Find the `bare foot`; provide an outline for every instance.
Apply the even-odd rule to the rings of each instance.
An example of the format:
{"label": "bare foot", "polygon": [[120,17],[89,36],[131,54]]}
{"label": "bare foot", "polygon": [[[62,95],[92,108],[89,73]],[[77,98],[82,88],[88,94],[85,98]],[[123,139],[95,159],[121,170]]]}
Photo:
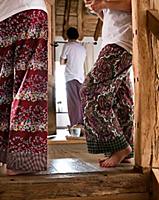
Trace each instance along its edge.
{"label": "bare foot", "polygon": [[105,168],[110,167],[114,167],[121,163],[125,159],[125,162],[126,160],[125,158],[131,153],[132,150],[130,146],[128,146],[128,147],[120,151],[116,152],[111,156],[104,159],[99,160],[99,162],[100,166]]}
{"label": "bare foot", "polygon": [[[132,158],[125,158],[120,162],[123,163],[132,163]],[[99,163],[103,162],[111,157],[106,156],[105,158],[101,159],[99,159]]]}

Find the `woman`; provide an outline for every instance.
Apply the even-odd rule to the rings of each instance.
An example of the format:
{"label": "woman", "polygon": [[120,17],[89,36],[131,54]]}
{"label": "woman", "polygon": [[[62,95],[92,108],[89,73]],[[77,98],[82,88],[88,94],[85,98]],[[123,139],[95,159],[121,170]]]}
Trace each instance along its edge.
{"label": "woman", "polygon": [[0,0],[0,111],[0,162],[7,164],[7,175],[13,175],[25,173],[31,173],[46,170],[47,166],[47,84],[47,42],[48,34],[46,6],[44,0],[13,0]]}
{"label": "woman", "polygon": [[132,63],[132,37],[131,14],[131,0],[85,0],[86,6],[91,10],[97,13],[103,21],[102,36],[102,49],[94,66],[86,78],[81,91],[82,101],[84,109],[84,118],[88,151],[91,153],[104,153],[107,157],[98,161],[101,167],[113,167],[124,161],[128,161],[127,159],[132,157],[133,153],[133,106],[132,87],[130,79],[130,70]]}

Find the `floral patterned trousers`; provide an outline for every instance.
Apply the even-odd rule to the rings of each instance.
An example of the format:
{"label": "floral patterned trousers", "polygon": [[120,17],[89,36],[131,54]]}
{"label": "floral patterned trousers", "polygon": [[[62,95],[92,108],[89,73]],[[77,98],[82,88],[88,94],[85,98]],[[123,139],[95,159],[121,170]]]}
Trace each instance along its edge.
{"label": "floral patterned trousers", "polygon": [[43,10],[29,10],[28,11],[24,11],[10,17],[0,23],[0,162],[6,163],[8,169],[17,170],[22,170],[26,172],[33,172],[46,170],[47,166],[47,133],[48,129],[47,104],[47,40],[48,36],[47,15]]}
{"label": "floral patterned trousers", "polygon": [[[132,64],[132,56],[126,50],[119,46],[115,44],[111,44],[105,46],[101,51],[96,62],[94,66],[87,76],[82,87],[81,92],[82,103],[84,110],[84,120],[88,150],[91,153],[103,153],[110,156],[115,152],[119,151],[125,148],[129,145],[133,147],[133,125],[134,127],[133,118],[134,115],[133,110],[134,109],[133,102],[133,90],[132,85],[130,79],[130,68]],[[131,155],[128,157],[132,157],[132,153]]]}

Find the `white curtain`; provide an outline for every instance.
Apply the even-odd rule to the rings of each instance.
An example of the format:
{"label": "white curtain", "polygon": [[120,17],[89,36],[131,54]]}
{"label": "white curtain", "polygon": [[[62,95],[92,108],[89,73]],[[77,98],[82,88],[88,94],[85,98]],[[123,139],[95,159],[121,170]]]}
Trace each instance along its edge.
{"label": "white curtain", "polygon": [[86,58],[84,66],[85,75],[88,73],[93,66],[94,64],[94,47],[93,43],[89,42],[84,42],[83,45],[85,47],[86,51]]}

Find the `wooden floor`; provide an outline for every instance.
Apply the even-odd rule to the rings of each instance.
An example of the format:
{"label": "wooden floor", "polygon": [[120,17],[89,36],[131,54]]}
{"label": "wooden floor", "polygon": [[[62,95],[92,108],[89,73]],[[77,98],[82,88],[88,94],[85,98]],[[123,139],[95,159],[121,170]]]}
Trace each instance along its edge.
{"label": "wooden floor", "polygon": [[132,168],[122,167],[122,170],[118,168],[113,168],[113,170],[108,169],[108,170],[101,171],[91,164],[77,159],[64,158],[66,159],[54,159],[49,161],[48,170],[45,172],[40,174],[24,176],[0,176],[0,200],[64,200],[149,200],[150,182],[149,174],[145,174],[136,172]]}
{"label": "wooden floor", "polygon": [[149,174],[145,174],[136,172],[132,167],[127,166],[114,168],[105,170],[98,168],[94,164],[83,161],[79,159],[71,158],[65,158],[61,159],[57,159],[49,160],[48,165],[48,170],[42,173],[34,175],[22,176],[0,176],[0,200],[64,200],[149,200],[149,185],[150,181],[149,178]]}
{"label": "wooden floor", "polygon": [[[40,173],[35,174],[38,175],[45,175],[66,174],[77,174],[82,173],[80,174],[95,172],[118,172],[125,171],[123,172],[129,171],[129,172],[133,170],[133,163],[131,164],[120,164],[118,167],[114,168],[101,168],[98,163],[98,159],[103,157],[103,155],[93,155],[88,153],[87,151],[86,144],[76,144],[78,143],[68,144],[69,143],[64,144],[56,143],[55,141],[55,144],[48,145],[48,166],[47,171]],[[5,172],[5,171],[4,167],[0,167],[0,175],[4,176]]]}
{"label": "wooden floor", "polygon": [[65,132],[62,139],[58,139],[63,135],[48,140],[48,167],[47,171],[33,175],[23,176],[11,176],[1,175],[5,171],[4,167],[0,167],[1,174],[0,177],[0,200],[10,200],[14,199],[19,200],[68,200],[143,200],[149,200],[149,174],[143,174],[134,170],[133,164],[121,164],[114,168],[107,168],[107,169],[99,167],[98,162],[99,157],[100,159],[104,155],[93,155],[88,153],[85,140],[81,139],[73,141],[65,139]]}
{"label": "wooden floor", "polygon": [[[98,159],[103,158],[104,158],[103,154],[88,154],[87,149],[86,142],[84,138],[73,139],[69,140],[66,139],[66,136],[69,136],[69,132],[66,130],[62,129],[57,131],[57,135],[53,136],[50,136],[48,140],[48,170],[40,174],[46,175],[57,174],[77,173],[106,172],[112,172],[133,170],[133,159],[131,164],[121,164],[115,168],[101,168],[98,163]],[[5,173],[5,167],[0,167],[0,175],[4,175]]]}
{"label": "wooden floor", "polygon": [[[86,142],[84,138],[79,138],[75,140],[66,140],[66,135],[70,135],[69,134],[67,130],[58,130],[57,135],[55,138],[51,139],[48,140],[48,158],[52,160],[53,158],[54,162],[63,162],[69,164],[69,163],[74,165],[73,166],[77,163],[76,165],[83,166],[82,164],[80,165],[78,164],[82,163],[86,163],[87,169],[87,171],[91,171],[90,172],[95,170],[98,171],[114,171],[114,169],[118,171],[121,170],[128,170],[133,169],[134,160],[133,162],[133,159],[131,164],[121,164],[116,168],[102,169],[104,168],[99,167],[98,160],[98,159],[103,158],[104,158],[104,155],[102,154],[89,154],[87,150],[87,147]],[[80,169],[79,167],[80,172],[82,172],[82,168]],[[73,168],[72,170],[74,171],[74,167]]]}

